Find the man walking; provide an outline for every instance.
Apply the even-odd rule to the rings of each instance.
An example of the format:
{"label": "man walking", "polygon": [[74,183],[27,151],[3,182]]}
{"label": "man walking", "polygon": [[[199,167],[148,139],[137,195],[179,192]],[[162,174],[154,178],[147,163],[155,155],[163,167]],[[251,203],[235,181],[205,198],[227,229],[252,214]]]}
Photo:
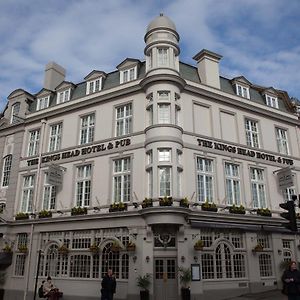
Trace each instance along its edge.
{"label": "man walking", "polygon": [[116,291],[116,280],[111,269],[108,269],[107,273],[104,277],[101,284],[102,287],[101,292],[101,300],[113,300],[113,296]]}

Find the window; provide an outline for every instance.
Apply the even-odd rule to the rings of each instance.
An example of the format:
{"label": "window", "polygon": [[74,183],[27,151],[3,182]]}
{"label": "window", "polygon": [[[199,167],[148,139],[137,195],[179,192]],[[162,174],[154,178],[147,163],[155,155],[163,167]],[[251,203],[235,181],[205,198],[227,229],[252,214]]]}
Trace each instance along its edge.
{"label": "window", "polygon": [[80,118],[82,119],[81,120],[80,123],[80,145],[93,142],[94,138],[95,122],[95,114],[91,114]]}
{"label": "window", "polygon": [[132,106],[131,104],[127,104],[116,108],[116,136],[120,136],[124,135],[129,134],[132,132]]}
{"label": "window", "polygon": [[11,108],[11,116],[10,123],[12,124],[16,123],[19,119],[18,117],[20,109],[20,102],[16,102],[18,103],[13,104]]}
{"label": "window", "polygon": [[85,207],[90,205],[91,187],[91,164],[86,165],[77,167],[76,191],[76,206],[81,207]]}
{"label": "window", "polygon": [[91,260],[91,256],[89,255],[71,255],[70,260],[70,277],[73,278],[90,278]]}
{"label": "window", "polygon": [[49,144],[49,148],[48,150],[49,152],[59,150],[61,147],[61,141],[62,129],[62,125],[61,123],[59,124],[51,125],[50,128]]}
{"label": "window", "polygon": [[158,152],[158,161],[161,162],[171,162],[171,149],[159,149]]}
{"label": "window", "polygon": [[37,101],[37,105],[36,110],[39,110],[47,108],[49,105],[49,99],[50,97],[48,96],[46,97],[38,98]]}
{"label": "window", "polygon": [[159,91],[158,94],[158,100],[163,101],[170,101],[170,92],[168,91]]}
{"label": "window", "polygon": [[159,167],[159,196],[162,197],[167,196],[171,196],[171,167]]}
{"label": "window", "polygon": [[295,195],[296,195],[296,190],[294,186],[287,188],[283,190],[283,195],[284,199],[287,203],[287,201],[292,201],[292,196]]}
{"label": "window", "polygon": [[265,208],[266,206],[265,184],[264,174],[264,170],[256,168],[250,168],[251,187],[252,199],[253,207],[256,208]]}
{"label": "window", "polygon": [[34,175],[30,175],[28,176],[24,176],[23,181],[22,193],[21,212],[32,212],[33,202],[34,184],[35,180],[35,176]]}
{"label": "window", "polygon": [[153,196],[153,172],[152,168],[147,170],[148,184],[148,194],[149,198],[152,198]]}
{"label": "window", "polygon": [[279,153],[287,155],[289,154],[288,140],[287,135],[287,130],[282,129],[280,128],[276,128],[276,137],[278,149]]}
{"label": "window", "polygon": [[17,254],[16,257],[15,266],[14,275],[17,276],[24,276],[25,268],[26,254]]}
{"label": "window", "polygon": [[147,153],[147,164],[152,164],[153,162],[153,154],[152,150],[149,150]]}
{"label": "window", "polygon": [[247,146],[259,148],[259,137],[258,128],[258,124],[257,122],[252,120],[246,119],[245,122],[246,136],[246,140]]}
{"label": "window", "polygon": [[278,101],[277,97],[273,97],[271,96],[266,94],[265,96],[266,98],[266,104],[271,107],[276,108],[278,108]]}
{"label": "window", "polygon": [[11,170],[12,162],[12,156],[11,154],[4,157],[3,162],[2,182],[2,187],[7,187],[9,184]]}
{"label": "window", "polygon": [[120,83],[125,83],[136,79],[137,77],[137,67],[132,67],[134,68],[126,69],[128,70],[121,71],[120,76]]}
{"label": "window", "polygon": [[159,68],[161,66],[168,66],[168,49],[166,48],[159,48],[157,49],[158,57],[158,64]]}
{"label": "window", "polygon": [[212,203],[213,199],[213,160],[199,157],[197,157],[197,167],[196,165],[197,171],[196,169],[197,175],[197,193],[198,201],[203,202],[207,201]]}
{"label": "window", "polygon": [[97,78],[99,79],[96,79],[92,81],[88,81],[87,84],[86,94],[89,94],[97,92],[101,90],[102,88],[102,78]]}
{"label": "window", "polygon": [[227,204],[233,205],[233,204],[237,205],[241,205],[240,184],[240,176],[239,165],[234,164],[230,163],[225,163],[225,167],[226,187],[226,192]]}
{"label": "window", "polygon": [[243,85],[236,84],[236,94],[240,96],[245,98],[250,99],[249,88],[247,87],[241,86]]}
{"label": "window", "polygon": [[171,119],[170,104],[158,104],[158,123],[161,124],[167,124],[171,123]]}
{"label": "window", "polygon": [[114,160],[113,165],[113,198],[114,202],[126,202],[130,201],[130,192],[131,188],[130,184],[131,176],[131,162],[129,157],[125,158],[119,159],[118,160]]}
{"label": "window", "polygon": [[64,91],[58,93],[57,100],[57,104],[63,103],[69,101],[70,99],[70,89],[68,89]]}
{"label": "window", "polygon": [[260,254],[259,257],[259,264],[260,276],[263,277],[269,277],[273,276],[272,266],[272,262],[271,255],[269,254]]}
{"label": "window", "polygon": [[17,236],[17,246],[19,250],[22,247],[27,247],[28,245],[28,237],[27,233],[19,233]]}
{"label": "window", "polygon": [[48,179],[48,175],[49,174],[45,173],[45,177],[43,193],[43,209],[46,210],[50,210],[55,209],[56,205],[56,186],[51,185],[47,183]]}
{"label": "window", "polygon": [[33,156],[38,154],[39,148],[40,130],[38,129],[39,130],[34,130],[29,132],[29,137],[28,152],[28,156]]}

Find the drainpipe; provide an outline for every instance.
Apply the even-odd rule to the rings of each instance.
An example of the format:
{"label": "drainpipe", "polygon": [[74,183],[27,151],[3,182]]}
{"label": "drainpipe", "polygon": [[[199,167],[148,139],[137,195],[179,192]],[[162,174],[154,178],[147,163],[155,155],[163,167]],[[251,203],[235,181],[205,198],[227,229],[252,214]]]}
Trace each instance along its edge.
{"label": "drainpipe", "polygon": [[[42,124],[41,129],[41,133],[40,137],[41,143],[39,149],[39,158],[38,156],[39,161],[36,174],[36,178],[34,190],[33,208],[32,215],[36,214],[37,210],[36,208],[37,208],[40,192],[40,187],[39,189],[40,184],[41,162],[45,136],[45,130],[47,122],[47,120],[42,118],[41,122]],[[26,300],[28,292],[29,281],[30,269],[32,253],[33,238],[34,228],[34,222],[32,222],[31,227],[29,239],[31,241],[29,242],[28,255],[27,266],[25,276],[25,284],[24,295],[23,300]]]}

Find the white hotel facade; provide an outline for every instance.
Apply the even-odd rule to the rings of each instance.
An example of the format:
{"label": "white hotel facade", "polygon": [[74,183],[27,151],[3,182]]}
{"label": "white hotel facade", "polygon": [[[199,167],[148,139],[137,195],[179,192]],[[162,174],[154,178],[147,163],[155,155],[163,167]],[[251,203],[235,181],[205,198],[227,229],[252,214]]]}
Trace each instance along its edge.
{"label": "white hotel facade", "polygon": [[[11,248],[13,255],[0,255],[0,269],[5,270],[7,279],[3,286],[5,299],[32,299],[39,262],[39,282],[50,274],[64,294],[64,299],[100,299],[100,279],[108,267],[112,267],[117,279],[117,291],[115,299],[140,299],[135,277],[148,273],[152,274],[151,297],[157,300],[178,300],[180,293],[177,267],[192,268],[194,278],[190,284],[192,299],[221,299],[233,295],[279,288],[282,261],[292,259],[300,260],[299,235],[285,230],[278,205],[300,192],[300,122],[287,92],[253,84],[243,76],[231,79],[219,76],[220,55],[204,49],[194,56],[195,66],[180,62],[179,36],[173,22],[161,14],[149,24],[145,36],[145,61],[127,58],[112,73],[96,70],[89,73],[80,84],[65,81],[65,70],[53,62],[46,66],[44,86],[35,96],[19,88],[10,94],[0,122],[1,185],[0,200],[3,210],[1,217],[1,247]],[[278,176],[284,170],[294,179],[279,185]],[[233,204],[245,207],[245,214],[235,214],[228,210]],[[217,204],[217,212],[203,210],[201,205],[206,202]],[[203,250],[194,250],[194,244],[201,239]],[[189,207],[180,207],[183,197],[188,199]],[[165,197],[169,206],[160,206],[159,199]],[[152,207],[146,206],[145,198],[152,199]],[[133,252],[127,247],[129,242],[136,244]],[[93,244],[99,251],[95,254],[89,249]],[[260,251],[254,251],[258,243],[264,247]],[[272,216],[261,216],[258,212],[269,213],[269,209]],[[117,242],[119,250],[111,251]]]}

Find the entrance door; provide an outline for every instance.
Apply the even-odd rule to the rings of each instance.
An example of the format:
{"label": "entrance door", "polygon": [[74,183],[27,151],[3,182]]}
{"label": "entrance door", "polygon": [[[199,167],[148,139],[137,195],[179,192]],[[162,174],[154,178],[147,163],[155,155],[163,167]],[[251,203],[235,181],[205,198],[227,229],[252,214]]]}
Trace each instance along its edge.
{"label": "entrance door", "polygon": [[154,263],[154,272],[155,270],[154,279],[154,290],[155,300],[177,300],[178,298],[177,277],[176,258],[155,258]]}

